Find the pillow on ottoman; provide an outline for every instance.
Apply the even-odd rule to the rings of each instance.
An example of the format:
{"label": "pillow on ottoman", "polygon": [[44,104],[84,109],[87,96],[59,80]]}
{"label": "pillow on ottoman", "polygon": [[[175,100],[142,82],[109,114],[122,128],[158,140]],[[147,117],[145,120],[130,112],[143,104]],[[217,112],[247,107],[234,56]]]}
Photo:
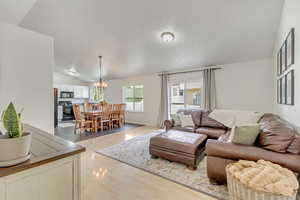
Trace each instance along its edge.
{"label": "pillow on ottoman", "polygon": [[256,139],[260,132],[260,125],[258,124],[250,124],[252,125],[248,125],[234,126],[232,129],[229,140],[233,143],[238,144],[248,145],[252,145],[255,143]]}

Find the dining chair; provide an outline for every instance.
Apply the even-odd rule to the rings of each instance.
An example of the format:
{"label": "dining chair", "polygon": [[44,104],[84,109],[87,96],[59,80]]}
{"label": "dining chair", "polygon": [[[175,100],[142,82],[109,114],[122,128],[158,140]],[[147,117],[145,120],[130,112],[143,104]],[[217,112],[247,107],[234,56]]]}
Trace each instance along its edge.
{"label": "dining chair", "polygon": [[93,109],[93,105],[91,103],[87,102],[85,102],[84,105],[84,111],[87,112],[94,110]]}
{"label": "dining chair", "polygon": [[125,123],[125,118],[126,104],[119,104],[120,108],[119,109],[119,115],[121,123],[121,125],[122,127]]}
{"label": "dining chair", "polygon": [[101,103],[98,103],[94,105],[94,110],[99,111],[103,110],[102,109],[102,107]]}
{"label": "dining chair", "polygon": [[104,100],[99,103],[103,106],[106,105],[108,105],[108,103]]}
{"label": "dining chair", "polygon": [[111,119],[110,114],[111,114],[110,107],[109,105],[106,105],[102,106],[102,113],[98,121],[99,126],[102,132],[105,129],[103,128],[111,129],[112,127]]}
{"label": "dining chair", "polygon": [[83,131],[87,130],[88,131],[92,131],[93,122],[91,120],[87,120],[81,115],[80,106],[77,104],[73,104],[73,110],[75,118],[75,124],[74,133],[76,134],[77,129],[80,129],[80,134]]}
{"label": "dining chair", "polygon": [[119,127],[121,127],[120,108],[121,110],[120,104],[112,104],[111,107],[111,119],[112,127],[114,128],[116,124]]}

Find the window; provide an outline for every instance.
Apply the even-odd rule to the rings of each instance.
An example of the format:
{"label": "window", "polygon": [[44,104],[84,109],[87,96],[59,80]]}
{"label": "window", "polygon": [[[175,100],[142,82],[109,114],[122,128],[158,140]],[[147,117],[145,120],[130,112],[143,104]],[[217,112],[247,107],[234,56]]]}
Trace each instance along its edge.
{"label": "window", "polygon": [[[171,114],[175,114],[179,109],[198,109],[201,107],[202,101],[201,95],[202,89],[202,83],[200,82],[193,82],[185,81],[187,82],[173,84],[170,86],[171,88],[170,104]],[[177,92],[175,94],[174,90],[175,91]]]}
{"label": "window", "polygon": [[97,87],[93,87],[90,91],[90,100],[93,102],[99,102],[104,100],[104,92],[101,88]]}
{"label": "window", "polygon": [[124,86],[123,89],[123,103],[127,104],[126,105],[126,110],[128,111],[139,112],[143,112],[144,108],[144,99],[143,94],[144,92],[143,85],[136,85],[134,86]]}

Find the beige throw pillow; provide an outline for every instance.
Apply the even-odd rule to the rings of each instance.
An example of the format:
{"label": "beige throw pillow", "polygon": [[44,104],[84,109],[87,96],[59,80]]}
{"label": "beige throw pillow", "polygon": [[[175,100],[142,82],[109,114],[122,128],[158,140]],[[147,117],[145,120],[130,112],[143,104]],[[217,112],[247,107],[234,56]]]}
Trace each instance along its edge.
{"label": "beige throw pillow", "polygon": [[258,124],[251,124],[247,125],[233,126],[230,136],[229,141],[236,144],[251,145],[253,145],[255,142],[260,132],[260,125]]}
{"label": "beige throw pillow", "polygon": [[174,121],[174,126],[181,126],[181,121],[179,115],[180,114],[171,114],[171,117]]}
{"label": "beige throw pillow", "polygon": [[180,122],[181,120],[181,125],[182,127],[189,126],[194,126],[194,125],[191,115],[189,115],[179,114]]}

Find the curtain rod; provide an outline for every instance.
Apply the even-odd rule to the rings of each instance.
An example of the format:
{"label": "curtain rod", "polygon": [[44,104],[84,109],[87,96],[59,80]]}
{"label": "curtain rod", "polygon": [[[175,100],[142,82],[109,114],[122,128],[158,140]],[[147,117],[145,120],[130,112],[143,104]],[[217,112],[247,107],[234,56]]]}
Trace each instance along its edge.
{"label": "curtain rod", "polygon": [[185,73],[189,73],[203,71],[206,69],[211,69],[216,70],[223,69],[223,67],[202,67],[204,68],[200,68],[192,70],[188,70],[173,72],[162,72],[157,75],[161,76],[166,74],[167,75],[172,75]]}

